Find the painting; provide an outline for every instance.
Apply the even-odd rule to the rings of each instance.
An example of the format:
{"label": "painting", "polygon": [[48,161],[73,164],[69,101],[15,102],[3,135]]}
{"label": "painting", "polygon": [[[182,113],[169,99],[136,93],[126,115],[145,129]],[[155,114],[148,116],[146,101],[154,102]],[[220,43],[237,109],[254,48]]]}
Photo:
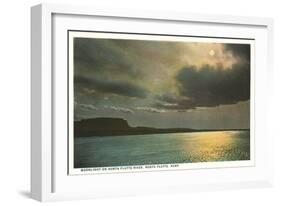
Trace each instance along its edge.
{"label": "painting", "polygon": [[207,37],[122,33],[85,31],[69,31],[68,45],[68,81],[69,155],[69,174],[90,174],[112,172],[125,172],[163,170],[171,170],[191,168],[205,168],[213,165],[230,166],[239,166],[253,160],[251,125],[251,74],[253,70],[253,51],[254,40],[248,39],[235,39],[220,37]]}

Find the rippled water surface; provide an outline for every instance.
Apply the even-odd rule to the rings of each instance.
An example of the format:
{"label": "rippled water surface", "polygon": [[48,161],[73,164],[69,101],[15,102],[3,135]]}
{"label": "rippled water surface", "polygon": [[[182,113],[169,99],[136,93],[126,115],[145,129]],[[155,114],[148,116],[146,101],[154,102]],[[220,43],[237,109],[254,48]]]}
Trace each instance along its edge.
{"label": "rippled water surface", "polygon": [[137,135],[102,137],[91,137],[75,138],[74,147],[74,168],[97,167],[119,166],[132,165],[162,164],[173,163],[181,163],[204,162],[221,161],[250,160],[250,135],[249,131],[219,131],[215,132],[176,133],[164,134]]}

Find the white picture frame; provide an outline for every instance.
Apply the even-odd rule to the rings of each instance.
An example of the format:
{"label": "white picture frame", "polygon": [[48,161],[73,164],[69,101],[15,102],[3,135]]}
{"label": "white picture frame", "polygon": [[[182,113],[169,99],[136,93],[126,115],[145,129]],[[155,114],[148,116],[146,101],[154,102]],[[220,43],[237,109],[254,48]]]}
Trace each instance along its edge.
{"label": "white picture frame", "polygon": [[[270,106],[270,97],[268,92],[272,78],[273,60],[273,20],[268,18],[192,14],[184,13],[175,13],[121,10],[50,4],[41,4],[31,8],[31,48],[32,52],[31,67],[31,91],[32,95],[31,104],[32,111],[31,120],[32,124],[31,135],[31,197],[40,201],[46,201],[106,197],[141,194],[198,191],[203,191],[217,189],[226,189],[260,187],[272,186],[273,182],[273,151],[273,139],[268,130],[267,110]],[[230,167],[212,166],[199,170],[194,167],[190,170],[144,172],[97,175],[69,176],[67,170],[66,151],[68,147],[66,118],[67,111],[61,113],[62,103],[66,95],[66,85],[58,82],[66,82],[66,73],[67,61],[63,61],[67,58],[67,43],[61,43],[67,36],[65,31],[73,29],[82,30],[102,30],[119,32],[154,33],[163,32],[168,25],[175,29],[174,34],[189,32],[182,28],[187,26],[194,27],[197,36],[205,36],[239,38],[254,38],[256,42],[253,82],[251,96],[254,100],[251,106],[252,117],[251,128],[255,136],[254,164],[250,167]],[[157,30],[153,29],[153,24],[161,24]],[[121,24],[114,24],[117,20]],[[133,26],[136,22],[139,26]]]}

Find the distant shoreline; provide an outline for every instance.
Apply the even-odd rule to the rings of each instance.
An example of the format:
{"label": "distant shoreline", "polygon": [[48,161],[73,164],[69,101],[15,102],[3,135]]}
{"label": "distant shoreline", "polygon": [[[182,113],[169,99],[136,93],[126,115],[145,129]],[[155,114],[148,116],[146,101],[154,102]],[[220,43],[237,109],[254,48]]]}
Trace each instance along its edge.
{"label": "distant shoreline", "polygon": [[250,129],[230,129],[224,130],[226,129],[220,130],[195,130],[195,129],[192,131],[182,131],[158,132],[154,132],[148,133],[150,132],[144,133],[146,132],[140,133],[125,133],[127,132],[122,133],[106,134],[105,133],[101,134],[97,134],[88,136],[89,135],[81,136],[75,136],[75,138],[91,137],[95,138],[96,137],[105,137],[122,136],[129,136],[133,135],[137,136],[142,135],[147,135],[152,134],[150,135],[157,134],[165,134],[182,133],[191,133],[208,132],[215,132],[232,131],[250,131]]}
{"label": "distant shoreline", "polygon": [[126,120],[119,118],[95,118],[91,119],[87,119],[79,121],[74,122],[74,138],[91,137],[114,136],[138,135],[157,134],[181,133],[186,132],[192,133],[193,132],[204,132],[227,131],[250,131],[250,129],[202,129],[180,128],[164,128],[142,127],[131,127]]}

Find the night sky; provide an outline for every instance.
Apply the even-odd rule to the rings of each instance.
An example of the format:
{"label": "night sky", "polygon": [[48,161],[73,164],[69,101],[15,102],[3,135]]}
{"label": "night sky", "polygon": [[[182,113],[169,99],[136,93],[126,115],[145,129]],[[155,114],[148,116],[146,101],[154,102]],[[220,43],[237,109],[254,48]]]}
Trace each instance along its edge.
{"label": "night sky", "polygon": [[131,126],[145,126],[163,128],[181,127],[207,129],[241,129],[250,127],[250,44],[202,43],[198,37],[198,42],[137,40],[129,40],[74,37],[74,116],[75,120],[99,117],[118,117],[126,119]]}

